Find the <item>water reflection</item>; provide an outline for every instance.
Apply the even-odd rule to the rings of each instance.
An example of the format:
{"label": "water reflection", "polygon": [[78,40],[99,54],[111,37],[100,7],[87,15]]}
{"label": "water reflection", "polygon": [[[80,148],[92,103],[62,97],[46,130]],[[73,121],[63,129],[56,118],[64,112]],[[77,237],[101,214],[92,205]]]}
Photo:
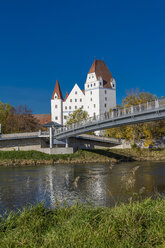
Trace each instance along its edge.
{"label": "water reflection", "polygon": [[[145,195],[151,195],[156,188],[161,193],[165,193],[165,163],[151,163],[147,162],[143,163],[138,162],[134,163],[126,163],[118,164],[112,167],[108,164],[98,165],[69,165],[45,166],[21,168],[10,168],[0,167],[0,213],[4,212],[6,209],[13,210],[29,204],[35,204],[42,201],[48,206],[54,207],[57,199],[61,204],[67,201],[69,205],[74,203],[76,201],[85,202],[92,201],[95,205],[106,206],[113,206],[116,202],[127,201],[135,192],[138,193],[142,188],[145,188]],[[134,172],[134,179],[133,184],[128,190],[126,185],[131,177],[132,169],[137,166],[139,166],[136,172]]]}

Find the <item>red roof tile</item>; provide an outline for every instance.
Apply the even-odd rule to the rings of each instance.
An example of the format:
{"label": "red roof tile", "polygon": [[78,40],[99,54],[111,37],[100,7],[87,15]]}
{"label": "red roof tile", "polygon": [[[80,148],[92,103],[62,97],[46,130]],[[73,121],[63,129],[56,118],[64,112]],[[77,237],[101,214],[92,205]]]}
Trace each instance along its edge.
{"label": "red roof tile", "polygon": [[97,79],[98,79],[98,81],[101,76],[103,80],[103,84],[104,88],[112,88],[111,83],[113,79],[112,75],[109,70],[107,66],[104,61],[100,60],[94,60],[94,61],[88,73],[89,74],[95,72]]}
{"label": "red roof tile", "polygon": [[53,92],[52,99],[54,99],[55,92],[58,96],[58,100],[59,99],[63,100],[63,98],[62,94],[58,80],[57,79],[55,87]]}
{"label": "red roof tile", "polygon": [[40,125],[42,125],[46,123],[51,121],[51,114],[33,114],[34,118],[36,118],[40,123]]}
{"label": "red roof tile", "polygon": [[66,93],[65,100],[63,101],[66,101],[69,95],[67,91]]}

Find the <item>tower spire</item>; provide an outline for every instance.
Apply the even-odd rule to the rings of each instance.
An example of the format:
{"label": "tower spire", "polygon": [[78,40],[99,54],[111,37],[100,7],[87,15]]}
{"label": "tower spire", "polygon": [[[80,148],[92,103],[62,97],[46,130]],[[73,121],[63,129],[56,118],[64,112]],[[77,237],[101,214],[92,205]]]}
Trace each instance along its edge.
{"label": "tower spire", "polygon": [[59,82],[57,79],[56,82],[52,97],[53,100],[56,93],[58,97],[58,99],[64,100],[63,99],[63,98],[59,83]]}

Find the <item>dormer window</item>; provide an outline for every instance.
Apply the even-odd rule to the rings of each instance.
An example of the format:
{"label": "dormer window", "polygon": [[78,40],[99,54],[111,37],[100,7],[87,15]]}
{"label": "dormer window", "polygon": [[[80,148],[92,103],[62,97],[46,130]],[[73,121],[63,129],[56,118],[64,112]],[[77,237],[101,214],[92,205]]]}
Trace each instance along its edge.
{"label": "dormer window", "polygon": [[77,94],[77,91],[75,91],[75,94]]}
{"label": "dormer window", "polygon": [[100,87],[102,85],[101,81],[100,83]]}

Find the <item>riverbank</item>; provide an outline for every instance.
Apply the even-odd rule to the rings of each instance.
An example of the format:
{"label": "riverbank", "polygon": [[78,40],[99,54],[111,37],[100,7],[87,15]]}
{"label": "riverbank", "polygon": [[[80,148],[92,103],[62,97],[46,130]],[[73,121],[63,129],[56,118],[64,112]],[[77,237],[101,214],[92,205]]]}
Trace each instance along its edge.
{"label": "riverbank", "polygon": [[165,161],[165,149],[160,150],[156,150],[142,149],[141,150],[135,149],[111,149],[107,150],[96,149],[92,150],[80,150],[73,154],[69,154],[51,155],[35,151],[0,151],[0,165],[7,166],[21,166],[46,164],[60,164],[89,163],[114,163],[132,161]]}
{"label": "riverbank", "polygon": [[42,205],[35,206],[18,213],[10,213],[7,219],[0,217],[0,237],[1,247],[25,247],[41,247],[45,248],[68,247],[68,248],[91,247],[95,248],[98,247],[102,248],[107,247],[123,247],[134,247],[138,248],[145,247],[165,247],[165,198],[155,200],[147,199],[141,202],[138,202],[117,206],[113,208],[85,206],[81,206],[77,204],[71,207],[58,207],[53,210],[48,210]]}

